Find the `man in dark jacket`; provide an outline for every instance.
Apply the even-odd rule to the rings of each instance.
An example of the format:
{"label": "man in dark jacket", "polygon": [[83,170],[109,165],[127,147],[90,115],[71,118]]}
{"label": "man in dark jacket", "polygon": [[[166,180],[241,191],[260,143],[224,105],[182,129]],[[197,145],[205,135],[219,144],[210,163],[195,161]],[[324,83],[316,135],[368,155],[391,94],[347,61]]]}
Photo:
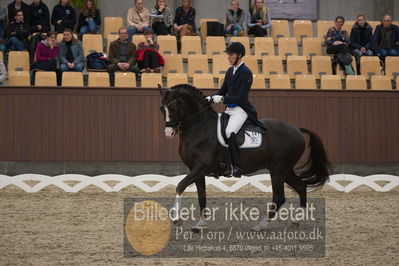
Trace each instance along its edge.
{"label": "man in dark jacket", "polygon": [[15,20],[8,26],[6,33],[6,37],[8,38],[7,43],[7,48],[13,51],[21,51],[27,48],[28,40],[30,33],[30,28],[28,23],[24,22],[24,15],[22,10],[18,10],[15,16]]}
{"label": "man in dark jacket", "polygon": [[26,21],[29,21],[29,7],[26,3],[21,0],[15,0],[8,5],[8,14],[9,22],[15,21],[14,20],[14,18],[16,14],[16,11],[21,10],[23,11],[24,15]]}
{"label": "man in dark jacket", "polygon": [[134,64],[136,64],[136,47],[133,43],[128,41],[128,33],[127,28],[123,27],[118,30],[119,35],[119,39],[115,40],[116,41],[111,42],[109,50],[108,60],[110,64],[107,70],[110,76],[110,82],[111,86],[114,86],[115,76],[114,74],[117,70],[125,72],[134,72],[138,75],[138,67]]}
{"label": "man in dark jacket", "polygon": [[385,15],[382,24],[377,26],[373,38],[372,47],[375,53],[379,55],[380,59],[384,61],[387,56],[398,56],[399,54],[398,47],[399,49],[399,27],[393,24],[392,23],[392,17],[389,15]]}
{"label": "man in dark jacket", "polygon": [[350,47],[353,55],[357,57],[360,57],[364,55],[369,56],[373,56],[373,51],[371,50],[372,34],[372,30],[373,30],[369,23],[366,22],[366,19],[364,15],[358,15],[357,20],[357,22],[353,25],[350,37]]}
{"label": "man in dark jacket", "polygon": [[56,33],[63,33],[64,29],[68,28],[74,30],[75,26],[77,20],[76,15],[74,8],[70,5],[70,1],[68,0],[60,0],[60,3],[55,6],[52,13],[51,20],[52,25],[54,25]]}
{"label": "man in dark jacket", "polygon": [[30,18],[29,23],[31,27],[31,33],[46,33],[50,31],[50,17],[49,10],[46,4],[43,3],[42,0],[34,0],[32,4],[29,7],[29,16]]}

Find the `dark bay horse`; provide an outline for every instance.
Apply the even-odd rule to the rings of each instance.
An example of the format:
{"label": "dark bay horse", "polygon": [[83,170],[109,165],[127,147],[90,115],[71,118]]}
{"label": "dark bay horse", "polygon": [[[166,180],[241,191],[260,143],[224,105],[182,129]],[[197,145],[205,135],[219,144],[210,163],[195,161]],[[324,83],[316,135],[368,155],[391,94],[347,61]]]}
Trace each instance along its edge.
{"label": "dark bay horse", "polygon": [[[286,183],[298,193],[301,207],[305,209],[307,200],[307,188],[321,188],[328,180],[331,165],[328,159],[322,142],[318,136],[309,130],[297,128],[282,121],[267,119],[261,121],[267,129],[263,136],[263,144],[257,149],[241,149],[241,167],[243,174],[249,174],[266,168],[270,171],[273,194],[272,198],[274,209],[270,210],[268,214],[253,230],[260,231],[266,228],[268,223],[275,215],[278,210],[285,202],[284,183]],[[166,90],[159,86],[161,97],[161,110],[165,119],[165,132],[167,137],[175,137],[178,133],[180,140],[179,153],[183,162],[189,169],[189,173],[178,185],[176,189],[176,199],[174,208],[176,213],[176,220],[180,219],[178,214],[181,209],[181,196],[188,186],[195,183],[197,188],[201,214],[206,206],[206,193],[205,176],[218,171],[219,163],[225,161],[226,148],[222,147],[217,140],[217,125],[218,115],[205,98],[201,91],[190,85],[182,84]],[[305,151],[305,134],[308,135],[309,141],[310,155],[306,162],[307,168],[299,176],[294,172],[294,168]],[[205,227],[207,222],[201,217],[200,221],[194,228]]]}

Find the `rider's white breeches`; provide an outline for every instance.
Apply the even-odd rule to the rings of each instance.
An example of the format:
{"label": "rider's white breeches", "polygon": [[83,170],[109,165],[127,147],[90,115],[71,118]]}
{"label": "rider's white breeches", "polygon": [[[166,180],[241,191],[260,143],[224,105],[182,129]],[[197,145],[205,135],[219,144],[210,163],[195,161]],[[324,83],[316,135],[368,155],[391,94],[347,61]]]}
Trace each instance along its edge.
{"label": "rider's white breeches", "polygon": [[226,128],[226,135],[229,139],[232,133],[237,133],[241,128],[245,122],[248,117],[247,113],[241,108],[241,107],[238,106],[234,107],[227,107],[227,108],[224,112],[228,114],[230,117],[228,124]]}

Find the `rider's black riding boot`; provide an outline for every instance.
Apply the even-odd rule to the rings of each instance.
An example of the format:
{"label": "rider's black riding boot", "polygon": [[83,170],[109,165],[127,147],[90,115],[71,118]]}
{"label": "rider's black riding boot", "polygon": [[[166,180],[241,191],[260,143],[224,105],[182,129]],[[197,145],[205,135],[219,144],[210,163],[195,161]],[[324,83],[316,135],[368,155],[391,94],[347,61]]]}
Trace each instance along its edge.
{"label": "rider's black riding boot", "polygon": [[225,176],[228,176],[241,177],[241,173],[240,152],[237,142],[236,134],[234,133],[233,132],[228,140],[228,145],[231,161],[231,168],[227,170]]}

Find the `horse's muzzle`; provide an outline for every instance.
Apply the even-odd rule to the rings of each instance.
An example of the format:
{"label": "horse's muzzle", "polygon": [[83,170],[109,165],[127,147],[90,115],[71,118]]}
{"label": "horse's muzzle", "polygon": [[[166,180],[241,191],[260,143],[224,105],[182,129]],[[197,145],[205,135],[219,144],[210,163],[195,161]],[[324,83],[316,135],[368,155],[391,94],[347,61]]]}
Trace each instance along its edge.
{"label": "horse's muzzle", "polygon": [[165,134],[167,138],[172,138],[176,136],[176,132],[174,128],[170,127],[166,127],[165,130]]}

